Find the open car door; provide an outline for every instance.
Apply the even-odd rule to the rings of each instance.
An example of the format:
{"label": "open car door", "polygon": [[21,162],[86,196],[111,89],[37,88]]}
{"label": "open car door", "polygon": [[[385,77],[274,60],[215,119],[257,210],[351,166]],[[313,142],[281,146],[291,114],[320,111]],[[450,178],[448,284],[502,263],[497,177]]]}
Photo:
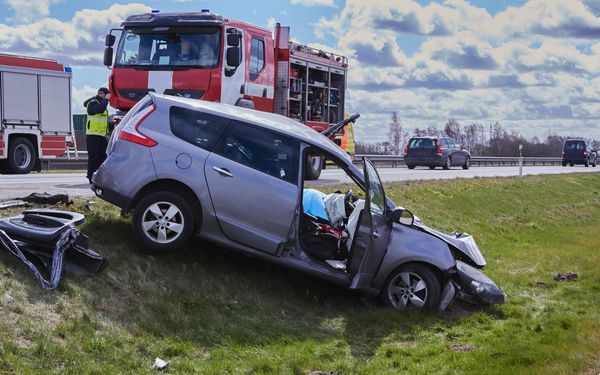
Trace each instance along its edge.
{"label": "open car door", "polygon": [[387,250],[391,234],[392,222],[388,218],[387,202],[380,178],[373,164],[363,156],[364,174],[366,189],[365,207],[361,213],[350,253],[348,273],[352,279],[350,288],[376,292],[370,286],[375,277]]}

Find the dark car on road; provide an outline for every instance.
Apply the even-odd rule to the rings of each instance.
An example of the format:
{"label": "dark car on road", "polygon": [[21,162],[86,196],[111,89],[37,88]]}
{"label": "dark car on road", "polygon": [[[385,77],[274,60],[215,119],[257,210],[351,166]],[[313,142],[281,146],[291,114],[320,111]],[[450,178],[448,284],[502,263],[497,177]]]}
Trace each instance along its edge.
{"label": "dark car on road", "polygon": [[404,161],[409,169],[413,169],[417,166],[428,166],[431,170],[440,165],[445,169],[449,169],[453,166],[460,166],[464,169],[469,169],[471,156],[469,152],[462,147],[454,140],[450,138],[426,137],[413,137],[408,142],[404,150]]}
{"label": "dark car on road", "polygon": [[565,141],[563,149],[562,166],[566,166],[568,164],[573,167],[576,164],[583,164],[586,168],[591,164],[595,168],[597,161],[597,154],[589,142],[579,139],[569,139]]}

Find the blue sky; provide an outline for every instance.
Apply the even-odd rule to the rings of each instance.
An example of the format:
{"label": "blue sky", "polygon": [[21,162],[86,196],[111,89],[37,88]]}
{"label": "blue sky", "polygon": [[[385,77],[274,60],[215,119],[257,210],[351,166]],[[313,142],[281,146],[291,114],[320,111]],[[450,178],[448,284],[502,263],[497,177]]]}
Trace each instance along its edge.
{"label": "blue sky", "polygon": [[600,0],[450,0],[434,2],[421,0],[346,0],[214,1],[168,0],[151,0],[135,2],[97,0],[93,2],[66,0],[0,0],[0,52],[54,58],[69,64],[74,68],[74,110],[81,110],[80,102],[106,82],[109,72],[102,64],[103,35],[128,15],[154,8],[163,11],[191,11],[205,8],[228,17],[263,26],[272,26],[275,21],[291,26],[292,37],[301,42],[342,53],[350,58],[347,111],[363,114],[356,128],[356,139],[371,142],[385,139],[389,120],[393,111],[397,112],[407,130],[432,124],[441,128],[450,117],[464,124],[479,123],[486,125],[497,121],[528,136],[543,136],[549,132],[600,138]]}

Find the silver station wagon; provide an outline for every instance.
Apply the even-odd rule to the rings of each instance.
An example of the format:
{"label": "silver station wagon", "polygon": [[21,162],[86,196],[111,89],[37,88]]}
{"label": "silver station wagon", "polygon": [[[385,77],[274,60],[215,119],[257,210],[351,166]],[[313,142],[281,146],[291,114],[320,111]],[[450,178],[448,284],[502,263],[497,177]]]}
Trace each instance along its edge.
{"label": "silver station wagon", "polygon": [[[349,288],[380,297],[385,305],[400,310],[411,308],[432,308],[444,310],[456,297],[477,303],[504,303],[504,292],[481,272],[485,261],[473,238],[465,233],[448,235],[427,227],[407,209],[397,207],[387,198],[377,170],[369,160],[364,159],[362,172],[355,166],[349,156],[325,136],[294,120],[278,115],[222,104],[150,93],[133,107],[114,131],[107,150],[107,159],[93,177],[92,189],[97,196],[133,213],[132,222],[134,235],[146,252],[163,253],[182,247],[192,236],[322,278]],[[342,169],[354,184],[353,191],[326,194],[318,190],[319,183],[306,181],[304,172],[315,157],[325,158],[332,167]]]}

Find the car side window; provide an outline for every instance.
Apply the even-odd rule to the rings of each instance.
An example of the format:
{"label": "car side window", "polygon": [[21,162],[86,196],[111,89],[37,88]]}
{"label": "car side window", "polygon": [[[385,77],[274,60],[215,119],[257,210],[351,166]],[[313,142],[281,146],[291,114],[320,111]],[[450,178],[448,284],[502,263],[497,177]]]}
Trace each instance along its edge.
{"label": "car side window", "polygon": [[251,42],[250,64],[249,69],[250,77],[252,80],[256,79],[264,67],[265,65],[265,45],[264,40],[256,37],[252,37]]}
{"label": "car side window", "polygon": [[174,135],[196,146],[206,150],[211,151],[222,134],[228,124],[229,120],[225,118],[181,107],[172,106],[170,110],[170,128]]}
{"label": "car side window", "polygon": [[216,147],[214,152],[229,159],[264,173],[296,185],[298,185],[299,141],[253,125],[238,122],[234,122],[228,129],[222,140]]}
{"label": "car side window", "polygon": [[441,142],[441,147],[447,148],[445,147],[450,147],[449,142],[448,140],[444,139],[442,139]]}

